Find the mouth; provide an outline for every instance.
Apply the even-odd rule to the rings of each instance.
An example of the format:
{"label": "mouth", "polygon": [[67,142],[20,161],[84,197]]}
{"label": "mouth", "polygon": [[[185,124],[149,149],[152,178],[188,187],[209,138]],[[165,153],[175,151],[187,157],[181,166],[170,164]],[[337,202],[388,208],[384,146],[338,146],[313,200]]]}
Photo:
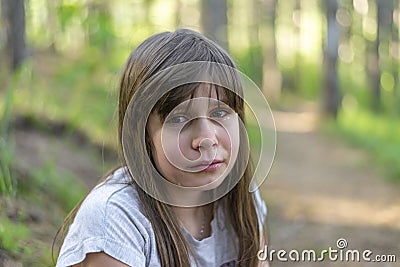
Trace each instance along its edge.
{"label": "mouth", "polygon": [[194,167],[199,172],[211,172],[215,171],[221,167],[224,163],[226,161],[222,160],[214,160],[212,163],[208,164],[207,163],[198,165]]}

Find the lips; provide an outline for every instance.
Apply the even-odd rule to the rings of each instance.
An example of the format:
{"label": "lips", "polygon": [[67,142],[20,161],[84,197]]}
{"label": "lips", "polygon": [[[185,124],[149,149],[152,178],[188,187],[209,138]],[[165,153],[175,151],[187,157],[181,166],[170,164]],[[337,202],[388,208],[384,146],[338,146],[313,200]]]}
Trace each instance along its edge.
{"label": "lips", "polygon": [[200,171],[198,172],[210,171],[214,171],[218,169],[219,167],[223,165],[224,161],[225,160],[214,160],[210,163],[206,162],[202,164],[196,165],[194,168],[194,169]]}

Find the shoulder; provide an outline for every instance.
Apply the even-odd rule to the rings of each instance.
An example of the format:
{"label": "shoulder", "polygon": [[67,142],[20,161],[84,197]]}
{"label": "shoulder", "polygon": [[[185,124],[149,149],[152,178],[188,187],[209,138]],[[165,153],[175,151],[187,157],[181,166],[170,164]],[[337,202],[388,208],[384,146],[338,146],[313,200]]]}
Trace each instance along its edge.
{"label": "shoulder", "polygon": [[73,224],[89,222],[94,223],[99,226],[108,226],[112,220],[115,220],[123,222],[124,217],[128,217],[133,219],[132,215],[141,219],[146,219],[137,215],[142,215],[140,201],[137,190],[135,186],[127,183],[127,177],[126,170],[121,168],[108,177],[106,180],[97,186],[88,194],[78,211]]}
{"label": "shoulder", "polygon": [[91,191],[83,202],[77,213],[73,223],[71,225],[63,244],[57,266],[67,266],[82,262],[88,253],[98,252],[102,251],[115,258],[129,265],[145,262],[153,232],[150,223],[142,211],[140,202],[136,188],[132,185],[127,184],[126,170],[120,168],[104,182],[100,184]]}

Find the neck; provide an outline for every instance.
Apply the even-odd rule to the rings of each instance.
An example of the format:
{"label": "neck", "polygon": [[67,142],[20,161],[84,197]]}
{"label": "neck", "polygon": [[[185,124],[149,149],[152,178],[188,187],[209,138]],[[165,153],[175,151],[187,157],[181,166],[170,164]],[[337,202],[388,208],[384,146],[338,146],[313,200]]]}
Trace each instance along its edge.
{"label": "neck", "polygon": [[212,212],[213,207],[213,203],[211,203],[206,205],[195,207],[173,207],[173,210],[176,216],[180,219],[196,218],[204,216],[202,215],[205,214],[211,214]]}
{"label": "neck", "polygon": [[185,208],[187,207],[173,207],[174,212],[182,226],[189,232],[190,232],[193,237],[200,240],[207,237],[211,234],[211,228],[210,223],[213,217],[213,203],[205,205],[196,207]]}
{"label": "neck", "polygon": [[168,191],[168,195],[170,203],[174,206],[180,206],[180,207],[184,205],[187,206],[197,207],[198,206],[203,204],[201,203],[207,203],[211,196],[209,191],[202,191],[197,189],[193,189],[187,188],[183,189],[178,187],[172,187],[167,189]]}

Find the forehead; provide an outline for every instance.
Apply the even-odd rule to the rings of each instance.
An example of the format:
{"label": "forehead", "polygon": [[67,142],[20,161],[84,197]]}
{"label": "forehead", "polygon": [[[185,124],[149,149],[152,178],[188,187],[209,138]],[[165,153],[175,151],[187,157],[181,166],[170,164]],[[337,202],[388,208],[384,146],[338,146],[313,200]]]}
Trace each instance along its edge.
{"label": "forehead", "polygon": [[178,112],[183,112],[183,111],[187,112],[190,110],[202,110],[207,109],[216,105],[228,105],[228,98],[226,92],[223,88],[208,84],[201,84],[194,89],[191,95],[185,98],[172,109],[171,112],[175,111]]}
{"label": "forehead", "polygon": [[201,97],[210,99],[214,99],[225,103],[233,109],[237,108],[236,107],[236,103],[234,93],[220,86],[215,85],[207,83],[189,83],[175,88],[164,95],[156,104],[153,109],[161,118],[163,120],[178,106],[182,107],[181,103],[186,102],[188,105],[185,107],[188,108],[192,105],[192,99]]}
{"label": "forehead", "polygon": [[202,83],[195,89],[191,97],[188,97],[186,100],[190,98],[194,98],[203,97],[212,98],[222,100],[227,98],[226,93],[224,89],[211,84],[206,84]]}

